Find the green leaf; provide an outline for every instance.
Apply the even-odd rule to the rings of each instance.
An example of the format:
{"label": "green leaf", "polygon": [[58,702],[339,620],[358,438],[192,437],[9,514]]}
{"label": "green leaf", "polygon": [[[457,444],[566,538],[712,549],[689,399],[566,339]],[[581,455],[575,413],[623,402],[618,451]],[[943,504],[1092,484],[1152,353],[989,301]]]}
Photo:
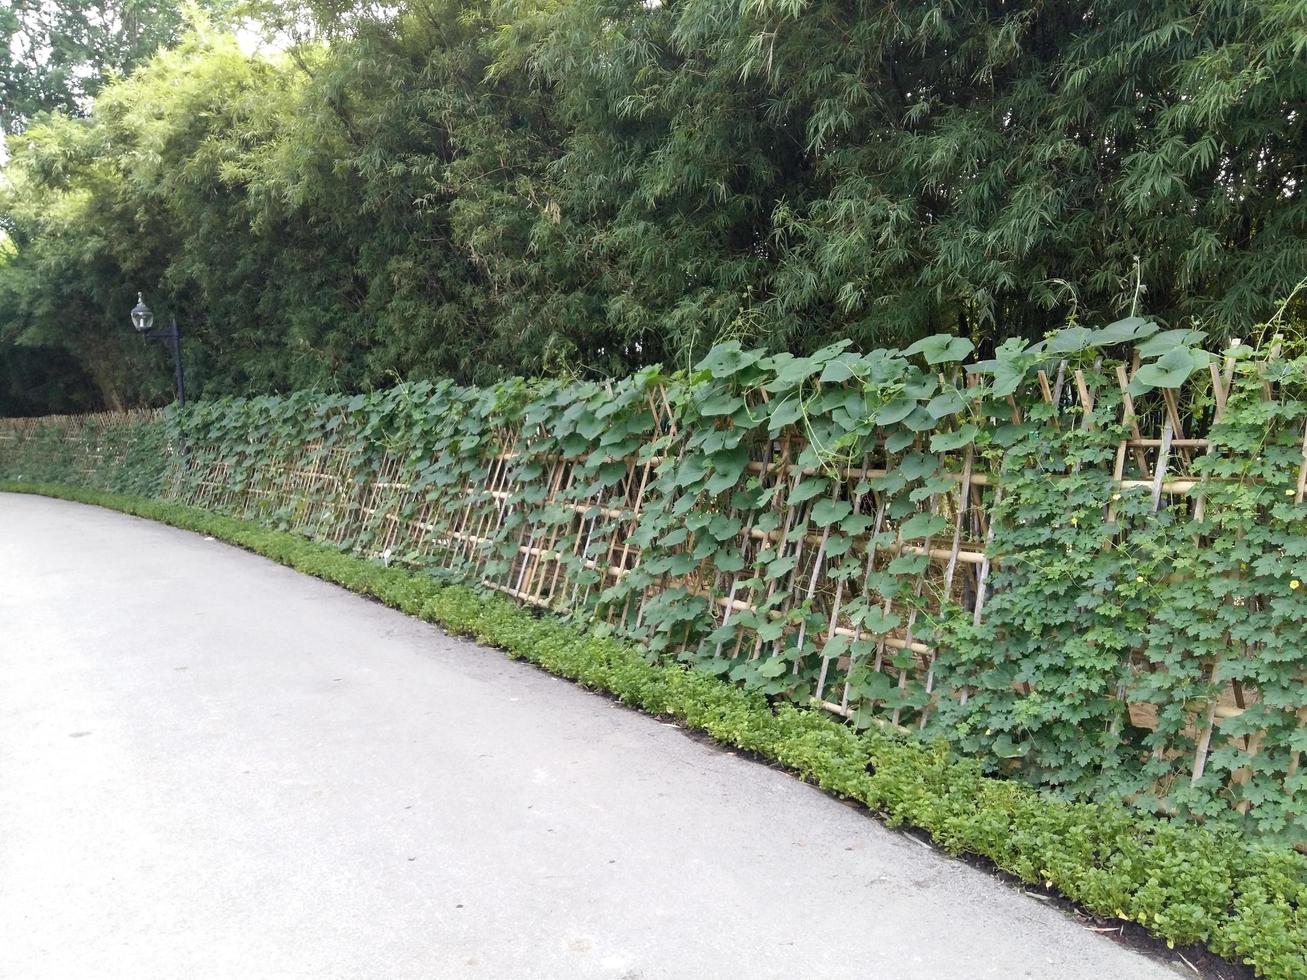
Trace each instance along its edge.
{"label": "green leaf", "polygon": [[769,580],[782,577],[794,569],[798,560],[794,554],[787,554],[776,558],[766,564],[765,577]]}
{"label": "green leaf", "polygon": [[880,607],[870,607],[859,617],[863,629],[871,633],[883,635],[891,632],[901,624],[901,617],[893,612],[886,612]]}
{"label": "green leaf", "polygon": [[903,540],[910,540],[919,539],[935,535],[946,528],[948,523],[944,516],[927,513],[918,513],[903,524],[901,530]]}
{"label": "green leaf", "polygon": [[668,574],[674,577],[685,575],[694,569],[698,563],[689,553],[679,553],[673,556],[669,562],[667,570]]}
{"label": "green leaf", "polygon": [[719,451],[710,457],[713,468],[713,475],[704,488],[709,495],[717,495],[736,486],[740,481],[748,466],[750,459],[748,447],[740,446],[734,449]]}
{"label": "green leaf", "polygon": [[722,379],[731,377],[741,372],[744,368],[754,365],[765,355],[760,351],[742,351],[737,341],[729,341],[713,347],[704,358],[695,366],[695,371],[708,371],[713,378]]}
{"label": "green leaf", "polygon": [[739,517],[723,514],[718,514],[712,518],[708,526],[708,531],[712,538],[720,542],[734,539],[739,533],[742,528],[742,522]]}
{"label": "green leaf", "polygon": [[1132,380],[1132,393],[1137,393],[1140,389],[1134,385],[1156,388],[1178,388],[1196,371],[1206,368],[1210,362],[1210,355],[1204,350],[1192,348],[1176,348],[1163,355],[1155,362],[1141,366]]}
{"label": "green leaf", "polygon": [[931,365],[961,361],[974,350],[974,344],[966,338],[947,335],[935,335],[918,341],[902,352],[903,356],[912,356],[919,353],[924,355],[926,362]]}
{"label": "green leaf", "polygon": [[859,535],[864,533],[871,524],[873,519],[870,515],[862,514],[852,514],[840,523],[840,530],[846,534],[853,535]]}
{"label": "green leaf", "polygon": [[1007,733],[1001,733],[994,741],[991,747],[993,754],[999,758],[1012,759],[1024,756],[1030,750],[1027,743],[1016,744]]}
{"label": "green leaf", "polygon": [[788,505],[799,505],[825,492],[830,486],[829,480],[820,476],[809,476],[802,479],[800,483],[791,491],[787,500]]}
{"label": "green leaf", "polygon": [[768,391],[780,392],[792,389],[800,385],[816,371],[818,365],[814,358],[806,357],[795,357],[787,353],[782,353],[773,356],[773,363],[777,369],[776,378],[765,386]]}
{"label": "green leaf", "polygon": [[776,403],[769,416],[768,423],[770,431],[775,432],[787,426],[792,425],[802,417],[804,409],[802,400],[796,395],[784,399]]}
{"label": "green leaf", "polygon": [[928,557],[924,555],[910,554],[897,556],[887,567],[887,571],[893,575],[919,575],[925,570],[929,563]]}
{"label": "green leaf", "polygon": [[914,481],[933,476],[939,471],[941,462],[939,457],[927,453],[913,452],[904,457],[898,471],[902,478],[908,481]]}
{"label": "green leaf", "polygon": [[915,433],[909,430],[900,430],[889,434],[886,438],[885,445],[887,452],[892,453],[896,453],[901,451],[914,443],[916,438]]}
{"label": "green leaf", "polygon": [[824,527],[839,522],[850,515],[852,508],[848,501],[824,499],[815,504],[812,509],[811,518],[814,524],[820,527]]}
{"label": "green leaf", "polygon": [[679,546],[687,540],[690,531],[683,525],[669,531],[659,539],[658,544],[662,547],[666,548]]}
{"label": "green leaf", "polygon": [[1190,329],[1174,329],[1157,334],[1137,347],[1137,352],[1141,358],[1147,359],[1160,356],[1178,348],[1200,344],[1206,335],[1205,331]]}
{"label": "green leaf", "polygon": [[876,414],[875,419],[877,424],[883,426],[891,425],[900,422],[913,412],[918,406],[917,400],[904,397],[897,397],[879,408]]}
{"label": "green leaf", "polygon": [[677,470],[675,479],[676,485],[685,486],[698,482],[706,475],[709,465],[708,459],[699,454],[689,454],[683,458]]}
{"label": "green leaf", "polygon": [[[856,681],[851,680],[853,688],[861,698],[869,700],[883,700],[888,697],[894,688],[893,680],[883,672],[868,669],[857,674]],[[868,728],[877,721],[883,720],[870,708],[864,707],[858,709],[853,720],[861,728]]]}
{"label": "green leaf", "polygon": [[833,635],[827,640],[822,649],[821,653],[822,659],[835,660],[842,656],[848,651],[851,641],[850,637],[842,635]]}
{"label": "green leaf", "polygon": [[1078,326],[1059,330],[1049,339],[1045,348],[1047,353],[1051,355],[1060,355],[1078,352],[1090,346],[1094,342],[1095,331],[1083,326]]}
{"label": "green leaf", "polygon": [[950,389],[932,398],[926,407],[928,412],[936,419],[959,412],[966,407],[966,402],[961,393],[955,389]]}
{"label": "green leaf", "polygon": [[978,426],[973,423],[969,423],[952,432],[938,433],[932,436],[930,446],[931,450],[936,452],[956,450],[971,443],[979,432]]}
{"label": "green leaf", "polygon": [[968,373],[988,373],[992,375],[990,395],[997,398],[1005,398],[1015,392],[1022,382],[1036,356],[1034,349],[1028,350],[1025,342],[1017,338],[1009,338],[1000,345],[996,351],[994,359],[968,367]]}
{"label": "green leaf", "polygon": [[828,362],[823,370],[819,380],[823,384],[840,384],[856,376],[854,369],[862,364],[861,358],[852,354],[844,354]]}
{"label": "green leaf", "polygon": [[722,392],[698,404],[698,408],[701,414],[710,417],[731,415],[744,405],[743,399],[728,392]]}
{"label": "green leaf", "polygon": [[714,557],[713,562],[718,571],[725,573],[735,573],[745,568],[745,561],[741,552],[737,549],[724,549],[718,551]]}
{"label": "green leaf", "polygon": [[903,425],[912,431],[919,432],[929,431],[937,425],[937,420],[925,407],[918,405],[903,421]]}
{"label": "green leaf", "polygon": [[1132,316],[1117,321],[1094,332],[1094,343],[1099,346],[1106,346],[1145,338],[1156,333],[1159,329],[1157,324],[1142,317]]}

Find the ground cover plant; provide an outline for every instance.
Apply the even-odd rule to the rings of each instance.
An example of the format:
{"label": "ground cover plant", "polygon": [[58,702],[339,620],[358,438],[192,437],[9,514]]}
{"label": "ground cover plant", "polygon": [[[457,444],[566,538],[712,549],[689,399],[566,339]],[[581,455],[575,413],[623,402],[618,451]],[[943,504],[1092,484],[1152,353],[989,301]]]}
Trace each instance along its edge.
{"label": "ground cover plant", "polygon": [[37,493],[104,506],[219,538],[484,642],[644,710],[707,732],[719,741],[775,761],[833,794],[861,802],[893,824],[922,828],[948,853],[980,855],[1032,886],[1054,889],[1101,918],[1131,920],[1171,944],[1202,943],[1218,955],[1250,964],[1260,976],[1290,980],[1307,972],[1307,857],[1252,841],[1229,828],[1208,828],[1140,814],[1115,803],[1075,803],[1054,799],[1019,782],[985,777],[977,761],[956,758],[942,743],[932,745],[876,727],[860,732],[824,714],[768,698],[675,662],[651,662],[641,649],[551,617],[540,617],[504,598],[418,571],[368,560],[294,534],[171,502],[66,486],[4,482],[0,491]]}

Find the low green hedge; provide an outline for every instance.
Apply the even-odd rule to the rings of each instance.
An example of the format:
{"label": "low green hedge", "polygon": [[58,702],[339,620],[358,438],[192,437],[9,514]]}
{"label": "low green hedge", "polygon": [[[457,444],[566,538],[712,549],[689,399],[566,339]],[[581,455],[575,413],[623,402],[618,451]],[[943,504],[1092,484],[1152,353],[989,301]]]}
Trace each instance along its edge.
{"label": "low green hedge", "polygon": [[1228,829],[1210,829],[1132,812],[1117,804],[1069,803],[1047,797],[1023,783],[984,777],[978,761],[953,759],[943,745],[926,745],[879,730],[859,733],[824,714],[779,703],[675,663],[650,664],[637,648],[549,617],[541,618],[502,598],[404,569],[384,566],[293,535],[176,504],[61,486],[0,483],[0,490],[40,494],[102,506],[214,536],[456,632],[470,636],[655,715],[672,718],[721,742],[775,761],[833,794],[861,802],[892,824],[924,829],[948,853],[978,855],[1027,883],[1055,890],[1098,916],[1134,921],[1170,944],[1202,943],[1217,955],[1250,964],[1261,977],[1307,978],[1307,858],[1293,851],[1250,842]]}

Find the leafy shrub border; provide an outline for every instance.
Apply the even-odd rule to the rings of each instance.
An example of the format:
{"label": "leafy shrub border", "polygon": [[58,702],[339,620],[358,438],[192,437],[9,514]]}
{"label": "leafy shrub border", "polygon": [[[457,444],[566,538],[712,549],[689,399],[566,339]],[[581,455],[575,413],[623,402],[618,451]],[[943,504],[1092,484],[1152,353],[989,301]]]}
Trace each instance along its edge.
{"label": "leafy shrub border", "polygon": [[671,717],[726,744],[774,761],[832,794],[861,802],[893,826],[908,825],[924,830],[948,853],[980,856],[1026,883],[1054,889],[1097,916],[1137,922],[1169,945],[1203,943],[1215,954],[1251,965],[1259,976],[1290,979],[1307,976],[1307,858],[1292,851],[1250,842],[1230,829],[1199,827],[1133,812],[1116,803],[1074,803],[1053,799],[1025,784],[986,777],[978,760],[953,761],[943,744],[927,746],[875,728],[860,733],[822,714],[786,703],[770,704],[762,692],[745,690],[677,663],[650,663],[631,645],[586,633],[553,617],[539,618],[509,600],[398,567],[389,567],[286,533],[177,504],[64,486],[0,482],[0,491],[30,493],[93,504],[213,536],[461,634],[468,635],[653,715]]}

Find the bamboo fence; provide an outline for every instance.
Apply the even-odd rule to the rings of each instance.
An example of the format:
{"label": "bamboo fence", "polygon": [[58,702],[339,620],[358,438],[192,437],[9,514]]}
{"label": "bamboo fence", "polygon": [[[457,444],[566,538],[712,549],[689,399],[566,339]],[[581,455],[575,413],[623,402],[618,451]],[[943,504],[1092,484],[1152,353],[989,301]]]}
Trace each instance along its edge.
{"label": "bamboo fence", "polygon": [[[983,621],[996,566],[991,515],[1003,491],[996,474],[969,447],[943,455],[946,480],[913,510],[943,517],[945,529],[922,540],[905,539],[894,492],[867,486],[888,472],[887,457],[879,449],[837,469],[827,494],[795,505],[786,502],[801,479],[816,470],[796,463],[806,443],[795,428],[753,445],[749,473],[772,491],[765,506],[740,509],[722,505],[715,515],[740,526],[734,542],[744,560],[742,571],[721,571],[703,560],[684,572],[661,570],[615,603],[603,595],[641,569],[646,550],[637,543],[642,514],[652,503],[660,467],[676,450],[640,451],[624,457],[621,479],[590,493],[584,455],[531,455],[529,434],[507,425],[497,430],[474,471],[439,492],[416,483],[414,461],[339,439],[322,438],[283,446],[229,447],[210,458],[199,452],[181,457],[165,494],[183,503],[272,523],[385,560],[446,569],[531,606],[562,612],[582,610],[628,632],[637,631],[672,586],[713,611],[714,623],[725,628],[744,613],[786,625],[777,639],[743,628],[721,641],[690,641],[697,656],[757,660],[788,644],[813,643],[820,661],[812,698],[829,712],[848,716],[861,709],[850,682],[856,666],[886,674],[900,691],[915,682],[929,696],[923,705],[884,711],[879,723],[905,728],[925,726],[936,698],[936,648],[923,639],[922,623],[960,604],[978,625]],[[1148,493],[1154,510],[1200,517],[1207,502],[1195,462],[1214,450],[1206,431],[1222,419],[1235,371],[1234,359],[1218,360],[1184,389],[1129,393],[1138,359],[1107,374],[1119,397],[1127,435],[1117,443],[1110,476],[1114,486]],[[157,419],[157,413],[0,420],[0,475],[14,476],[12,459],[31,460],[36,438],[91,485],[113,453],[107,431]],[[1259,693],[1234,682],[1196,710],[1186,731],[1194,746],[1175,766],[1194,781],[1201,778],[1223,723],[1248,711]],[[1038,391],[1052,426],[1086,425],[1102,390],[1066,362],[1050,373],[1038,372]],[[845,502],[867,525],[847,542],[813,521],[813,509],[823,500]],[[925,558],[918,575],[897,597],[878,594],[871,582],[903,555]],[[648,441],[676,447],[681,423],[669,400],[654,393],[648,401],[655,421]],[[876,604],[893,627],[874,635],[847,614],[852,603]],[[1128,723],[1147,731],[1157,726],[1159,704],[1128,702]],[[853,665],[846,645],[828,643],[835,638],[875,641],[869,664]],[[761,584],[751,571],[761,560],[790,559],[788,572]],[[1307,499],[1307,432],[1304,428],[1295,502]],[[850,580],[829,575],[835,560],[858,562],[862,572]],[[514,478],[525,458],[540,464],[540,475],[525,483]],[[1239,738],[1251,766],[1261,746],[1257,733]],[[1010,399],[1010,420],[1021,423],[1024,411]],[[1295,777],[1300,753],[1293,753],[1284,778]],[[1298,707],[1299,724],[1307,727],[1307,702]],[[1248,779],[1248,768],[1232,773],[1234,784]],[[949,696],[968,697],[965,685]],[[1157,755],[1179,751],[1160,745]]]}

